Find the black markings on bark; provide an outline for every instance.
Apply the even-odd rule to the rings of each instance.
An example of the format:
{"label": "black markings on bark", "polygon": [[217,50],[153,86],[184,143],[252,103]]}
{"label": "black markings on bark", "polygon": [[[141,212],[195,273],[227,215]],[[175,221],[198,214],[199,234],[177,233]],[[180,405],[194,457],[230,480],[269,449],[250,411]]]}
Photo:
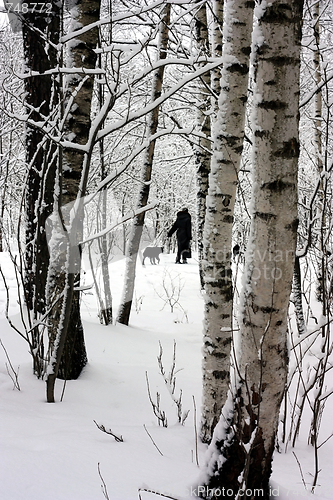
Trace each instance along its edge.
{"label": "black markings on bark", "polygon": [[269,132],[265,130],[256,130],[254,134],[256,137],[260,137],[261,138],[269,136]]}
{"label": "black markings on bark", "polygon": [[294,183],[284,182],[284,181],[280,179],[275,179],[277,180],[267,183],[263,184],[262,189],[266,189],[272,192],[281,193],[286,189],[293,187],[294,187]]}
{"label": "black markings on bark", "polygon": [[292,10],[290,5],[281,3],[276,4],[272,4],[268,4],[265,10],[261,19],[263,22],[270,23],[281,23],[290,22],[291,17],[293,23],[294,21],[292,14]]}
{"label": "black markings on bark", "polygon": [[246,56],[250,55],[251,51],[251,47],[249,46],[247,47],[245,47],[241,48],[241,52],[245,55],[248,55]]}
{"label": "black markings on bark", "polygon": [[219,304],[215,303],[211,301],[210,301],[208,302],[207,303],[207,308],[219,309],[217,308],[219,308]]}
{"label": "black markings on bark", "polygon": [[286,225],[286,229],[289,230],[290,230],[294,233],[298,232],[297,231],[297,229],[299,224],[299,220],[298,218],[296,219],[290,224]]}
{"label": "black markings on bark", "polygon": [[277,56],[273,57],[267,58],[267,61],[271,62],[275,67],[284,67],[287,65],[294,67],[298,65],[299,63],[298,59],[292,57],[284,56]]}
{"label": "black markings on bark", "polygon": [[273,219],[276,219],[276,215],[274,214],[269,213],[255,212],[254,216],[255,218],[257,217],[265,221],[269,221]]}
{"label": "black markings on bark", "polygon": [[288,103],[279,101],[280,100],[275,100],[271,101],[263,101],[259,103],[258,104],[258,108],[269,110],[276,110],[274,111],[286,109],[288,107]]}
{"label": "black markings on bark", "polygon": [[299,156],[300,149],[298,140],[295,138],[290,139],[292,140],[283,143],[283,147],[275,152],[274,155],[276,157],[289,159],[290,158],[298,158]]}
{"label": "black markings on bark", "polygon": [[[224,359],[227,357],[227,354],[219,352],[214,352],[213,355],[215,358]],[[214,373],[213,371],[213,374],[215,377]],[[214,378],[218,378],[220,377],[216,377]],[[223,378],[225,378],[224,376]]]}
{"label": "black markings on bark", "polygon": [[229,374],[230,373],[224,370],[214,370],[212,373],[213,377],[216,379],[221,380],[225,380],[228,376]]}
{"label": "black markings on bark", "polygon": [[232,339],[228,331],[228,337],[222,340],[222,345],[225,346],[230,345],[232,341]]}
{"label": "black markings on bark", "polygon": [[230,204],[230,202],[232,198],[230,195],[223,195],[223,199],[222,204],[223,202],[224,207],[228,207]]}
{"label": "black markings on bark", "polygon": [[223,218],[222,222],[228,223],[232,224],[233,223],[233,219],[234,219],[232,215],[225,215]]}
{"label": "black markings on bark", "polygon": [[245,64],[233,64],[229,66],[227,68],[230,73],[237,73],[242,75],[246,75],[249,71],[249,67]]}
{"label": "black markings on bark", "polygon": [[274,312],[278,312],[276,311],[278,310],[272,307],[261,307],[259,308],[263,313],[268,314],[270,314]]}

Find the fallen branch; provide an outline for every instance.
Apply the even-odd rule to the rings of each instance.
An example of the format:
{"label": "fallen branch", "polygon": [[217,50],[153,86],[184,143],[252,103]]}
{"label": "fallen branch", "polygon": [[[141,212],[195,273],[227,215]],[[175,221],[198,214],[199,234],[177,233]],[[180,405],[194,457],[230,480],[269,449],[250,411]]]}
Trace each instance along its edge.
{"label": "fallen branch", "polygon": [[160,496],[166,498],[168,498],[172,500],[179,500],[181,499],[172,496],[155,491],[147,488],[139,488],[138,490],[139,496],[139,500],[142,500],[141,493],[141,492],[145,492]]}
{"label": "fallen branch", "polygon": [[100,430],[105,433],[110,435],[113,436],[116,442],[122,442],[124,441],[122,436],[118,436],[113,433],[111,429],[106,429],[104,425],[103,424],[99,424],[94,420],[92,421],[95,423],[99,430]]}

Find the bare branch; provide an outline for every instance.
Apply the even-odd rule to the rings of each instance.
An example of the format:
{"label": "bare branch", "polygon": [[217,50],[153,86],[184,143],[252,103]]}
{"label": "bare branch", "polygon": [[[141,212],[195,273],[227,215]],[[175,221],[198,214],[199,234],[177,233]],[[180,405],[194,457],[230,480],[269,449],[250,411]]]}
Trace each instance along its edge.
{"label": "bare branch", "polygon": [[122,442],[124,441],[122,436],[118,436],[113,433],[111,429],[106,429],[104,425],[103,424],[99,424],[94,420],[92,421],[95,423],[99,430],[100,430],[105,433],[110,435],[114,438],[116,442]]}

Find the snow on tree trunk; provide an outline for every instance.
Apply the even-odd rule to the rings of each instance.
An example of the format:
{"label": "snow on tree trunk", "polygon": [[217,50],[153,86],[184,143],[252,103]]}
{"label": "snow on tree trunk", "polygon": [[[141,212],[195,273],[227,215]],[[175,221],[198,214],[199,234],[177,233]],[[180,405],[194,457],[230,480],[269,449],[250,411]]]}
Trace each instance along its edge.
{"label": "snow on tree trunk", "polygon": [[211,440],[213,430],[220,417],[221,409],[226,399],[229,383],[230,348],[232,339],[232,328],[233,294],[231,260],[231,245],[234,208],[239,168],[243,146],[245,115],[245,106],[247,99],[247,94],[252,25],[253,4],[242,0],[229,0],[224,3],[224,30],[223,63],[217,122],[214,126],[214,148],[209,179],[209,189],[206,201],[207,206],[204,233],[204,250],[203,265],[205,285],[204,352],[203,371],[203,403],[201,433],[201,438],[205,443]]}
{"label": "snow on tree trunk", "polygon": [[[49,160],[54,150],[49,141],[46,141],[41,131],[32,127],[27,126],[26,138],[26,159],[29,169],[27,181],[26,198],[26,279],[27,303],[30,309],[37,307],[38,311],[43,311],[45,307],[45,290],[48,262],[48,254],[44,228],[46,219],[53,209],[53,194],[55,170],[55,164]],[[48,41],[55,43],[59,41],[60,24],[60,11],[56,4],[54,10],[49,14],[36,12],[24,14],[24,22],[22,26],[23,42],[26,71],[34,71],[42,73],[56,66],[57,60],[57,51]],[[40,76],[30,76],[24,80],[26,96],[25,102],[29,106],[30,118],[37,122],[43,121],[43,117],[48,117],[51,109],[54,104],[54,82],[51,76],[46,75]]]}
{"label": "snow on tree trunk", "polygon": [[[69,77],[66,90],[67,91],[66,100],[70,98],[79,86],[80,90],[74,99],[69,116],[65,123],[65,131],[72,141],[84,145],[88,140],[91,123],[90,115],[94,81],[93,75],[86,79],[84,75],[74,75]],[[64,351],[58,374],[59,378],[70,379],[77,379],[87,361],[83,328],[80,313],[80,292],[74,289],[72,307]],[[83,154],[66,149],[63,152],[61,204],[65,205],[75,200],[78,192],[84,158]],[[87,69],[95,69],[97,57],[94,51],[98,43],[98,28],[94,28],[79,36],[70,42],[69,59],[74,67],[83,67]],[[72,29],[76,30],[78,26],[86,26],[99,20],[101,0],[71,0],[69,4],[72,14]],[[80,271],[75,276],[75,288],[80,286]]]}
{"label": "snow on tree trunk", "polygon": [[[118,313],[117,322],[128,325],[129,321],[133,298],[135,282],[137,256],[141,239],[145,217],[145,212],[143,212],[134,218],[131,232],[129,238],[126,254],[126,261],[125,280],[122,298]],[[138,209],[146,206],[148,202],[152,170],[156,140],[152,140],[144,153],[142,172],[141,170],[141,185],[139,189],[138,199],[136,207]],[[168,38],[170,19],[170,10],[171,4],[166,4],[161,15],[161,20],[159,30],[158,55],[159,59],[165,59],[167,55]],[[153,102],[161,96],[164,72],[164,66],[161,66],[154,74],[152,84],[152,89],[151,102]],[[156,133],[158,127],[159,107],[158,105],[149,116],[148,131],[148,138]]]}
{"label": "snow on tree trunk", "polygon": [[[40,130],[27,126],[25,139],[26,147],[26,161],[29,169],[27,179],[25,203],[26,227],[25,271],[24,285],[26,305],[32,312],[35,321],[39,315],[45,313],[45,291],[49,261],[49,256],[45,230],[45,221],[52,212],[53,208],[53,196],[56,167],[56,147],[48,140]],[[23,43],[26,71],[33,71],[42,73],[56,66],[58,53],[54,45],[58,43],[60,31],[60,10],[58,5],[54,5],[51,14],[37,12],[23,14],[22,28]],[[31,119],[37,122],[47,119],[52,109],[58,104],[57,82],[50,76],[42,75],[28,77],[24,81],[26,96],[25,100]],[[34,372],[38,377],[42,376],[43,362],[39,362],[43,357],[43,343],[40,338],[39,331],[37,327],[32,334],[32,346],[35,350],[34,359]],[[29,1],[28,4],[37,5]]]}
{"label": "snow on tree trunk", "polygon": [[[56,200],[55,209],[61,210],[63,220],[56,225],[54,239],[58,238],[63,243],[56,248],[53,243],[54,252],[50,251],[49,284],[48,292],[50,305],[57,301],[49,320],[49,335],[52,353],[48,369],[47,386],[47,398],[49,402],[54,401],[54,386],[55,378],[74,379],[78,377],[87,361],[82,324],[80,314],[80,292],[74,289],[80,286],[80,260],[79,249],[71,244],[83,240],[83,203],[79,201],[73,223],[69,216],[70,210],[79,193],[79,189],[83,168],[89,169],[90,156],[67,148],[62,151],[60,166],[60,179],[59,192],[55,192]],[[78,144],[87,144],[91,123],[90,114],[94,80],[94,76],[76,73],[67,76],[65,82],[65,105],[74,97],[65,120],[64,130],[66,139]],[[69,42],[67,49],[67,63],[68,67],[91,69],[95,69],[97,57],[94,51],[98,42],[98,28],[93,28],[86,32],[79,34]],[[100,0],[71,0],[68,4],[71,14],[71,22],[70,31],[75,31],[79,27],[86,26],[99,20],[100,8]],[[84,195],[85,185],[81,186],[81,196]]]}
{"label": "snow on tree trunk", "polygon": [[[257,7],[255,13],[258,19],[253,38],[256,88],[254,94],[253,130],[254,134],[253,166],[252,219],[246,258],[246,269],[240,314],[240,337],[237,341],[236,359],[237,365],[236,381],[215,431],[209,453],[210,458],[204,483],[211,489],[224,487],[232,490],[234,499],[241,489],[242,498],[253,498],[253,490],[260,491],[260,498],[269,499],[269,481],[281,403],[287,378],[288,357],[287,346],[287,316],[293,273],[298,221],[297,214],[297,168],[299,152],[298,128],[299,118],[298,108],[301,30],[303,1],[275,0]],[[202,494],[203,498],[219,498],[214,496]]]}
{"label": "snow on tree trunk", "polygon": [[[207,138],[199,138],[199,145],[195,151],[195,158],[197,170],[197,241],[198,249],[199,271],[201,287],[204,290],[204,276],[202,267],[203,249],[203,236],[206,206],[206,198],[208,191],[208,178],[210,170],[211,152],[211,143],[209,139],[211,135],[211,122],[209,113],[211,106],[211,94],[210,92],[211,80],[209,72],[201,77],[198,84],[198,103],[197,120],[199,129]],[[205,55],[208,57],[210,53],[207,20],[206,6],[204,3],[198,11],[195,18],[196,38],[197,49],[198,55]]]}

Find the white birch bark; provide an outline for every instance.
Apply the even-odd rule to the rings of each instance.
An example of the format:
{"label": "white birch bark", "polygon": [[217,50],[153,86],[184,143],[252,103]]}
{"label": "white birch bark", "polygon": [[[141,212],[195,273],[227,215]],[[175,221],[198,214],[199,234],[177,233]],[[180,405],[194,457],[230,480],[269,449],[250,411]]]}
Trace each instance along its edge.
{"label": "white birch bark", "polygon": [[[211,51],[213,56],[218,57],[222,57],[223,33],[223,20],[224,0],[213,0],[212,11],[213,9],[212,34],[212,47]],[[213,99],[212,105],[216,115],[218,111],[218,98],[220,94],[221,88],[221,71],[222,67],[219,66],[213,70],[211,76],[211,85],[212,91],[215,95]],[[213,121],[216,122],[215,118]]]}
{"label": "white birch bark", "polygon": [[[210,170],[211,154],[211,143],[210,139],[211,133],[211,122],[210,118],[211,100],[211,94],[210,90],[211,84],[211,77],[209,71],[198,80],[198,99],[197,120],[199,129],[207,137],[199,139],[199,144],[195,151],[195,157],[197,172],[197,238],[200,282],[202,290],[204,287],[204,276],[202,267],[203,249],[203,236],[206,206],[206,198],[208,191],[208,178]],[[197,55],[200,56],[204,55],[209,56],[210,52],[208,31],[206,6],[204,3],[196,14],[195,21],[196,35]]]}
{"label": "white birch bark", "polygon": [[[137,257],[142,234],[145,217],[145,212],[142,212],[139,216],[135,217],[132,228],[127,247],[126,258],[125,280],[121,302],[118,313],[117,322],[128,325],[131,311],[135,284]],[[143,159],[143,165],[141,173],[141,184],[138,195],[137,208],[139,209],[146,206],[148,202],[154,155],[155,151],[156,139],[149,142],[149,145],[145,151]],[[171,4],[166,4],[162,13],[159,31],[158,50],[158,56],[160,60],[166,58],[168,41]],[[164,66],[161,66],[154,74],[152,84],[151,102],[155,101],[161,96],[164,73]],[[152,136],[156,133],[158,127],[159,111],[159,106],[156,107],[149,116],[148,129],[148,138]]]}
{"label": "white birch bark", "polygon": [[209,180],[209,189],[206,201],[207,206],[204,233],[204,250],[203,265],[205,285],[204,353],[203,370],[203,400],[201,438],[204,442],[210,442],[214,428],[220,416],[221,409],[226,399],[229,383],[230,350],[232,335],[232,318],[233,300],[231,258],[231,243],[234,208],[239,168],[243,144],[247,94],[253,11],[253,5],[243,0],[227,0],[224,4],[224,30],[223,63],[217,122],[214,128],[214,149]]}
{"label": "white birch bark", "polygon": [[[322,106],[322,92],[321,90],[314,95],[315,120],[314,127],[315,163],[317,168],[318,178],[320,182],[318,194],[318,200],[316,210],[316,215],[320,221],[318,230],[319,236],[319,257],[317,257],[318,279],[318,287],[322,303],[322,314],[326,317],[327,311],[327,294],[326,287],[327,273],[326,250],[326,220],[327,216],[325,206],[327,202],[326,198],[327,188],[327,179],[322,175],[323,171],[322,142],[322,125],[323,121]],[[312,7],[313,23],[315,46],[313,54],[314,75],[315,85],[318,87],[321,83],[322,78],[321,71],[321,49],[320,45],[321,39],[320,33],[321,29],[320,24],[320,2],[315,2]],[[322,330],[324,335],[324,327]]]}
{"label": "white birch bark", "polygon": [[[253,492],[256,488],[263,491],[261,498],[269,500],[269,481],[280,407],[285,388],[288,362],[287,341],[287,314],[292,281],[297,231],[297,170],[299,150],[298,130],[299,114],[298,110],[302,1],[288,0],[274,0],[268,4],[261,4],[256,10],[259,24],[254,33],[255,86],[253,122],[254,135],[252,213],[251,229],[246,258],[246,270],[240,315],[240,339],[237,354],[239,383],[232,396],[233,401],[223,409],[225,418],[221,417],[211,447],[211,460],[209,464],[209,487],[227,487],[233,490],[233,499],[239,490]],[[253,498],[245,493],[244,498]]]}
{"label": "white birch bark", "polygon": [[[91,141],[89,153],[82,153],[66,148],[62,149],[54,195],[54,212],[58,217],[53,230],[52,243],[48,273],[47,302],[51,310],[48,322],[48,329],[50,358],[47,370],[46,390],[48,402],[54,402],[54,394],[55,380],[57,376],[66,379],[78,378],[87,361],[82,324],[80,314],[80,294],[79,290],[81,261],[78,243],[83,239],[83,197],[85,193],[93,146]],[[65,116],[61,117],[64,123],[65,136],[77,144],[87,144],[91,125],[90,114],[94,80],[93,74],[89,77],[74,73],[67,77],[65,92]],[[98,31],[96,27],[76,37],[67,48],[67,66],[90,69],[95,68],[97,58],[94,51],[98,41]],[[70,0],[67,5],[71,11],[71,22],[70,31],[75,31],[78,25],[87,26],[97,21],[100,13],[100,0]],[[74,204],[76,209],[71,210]]]}

